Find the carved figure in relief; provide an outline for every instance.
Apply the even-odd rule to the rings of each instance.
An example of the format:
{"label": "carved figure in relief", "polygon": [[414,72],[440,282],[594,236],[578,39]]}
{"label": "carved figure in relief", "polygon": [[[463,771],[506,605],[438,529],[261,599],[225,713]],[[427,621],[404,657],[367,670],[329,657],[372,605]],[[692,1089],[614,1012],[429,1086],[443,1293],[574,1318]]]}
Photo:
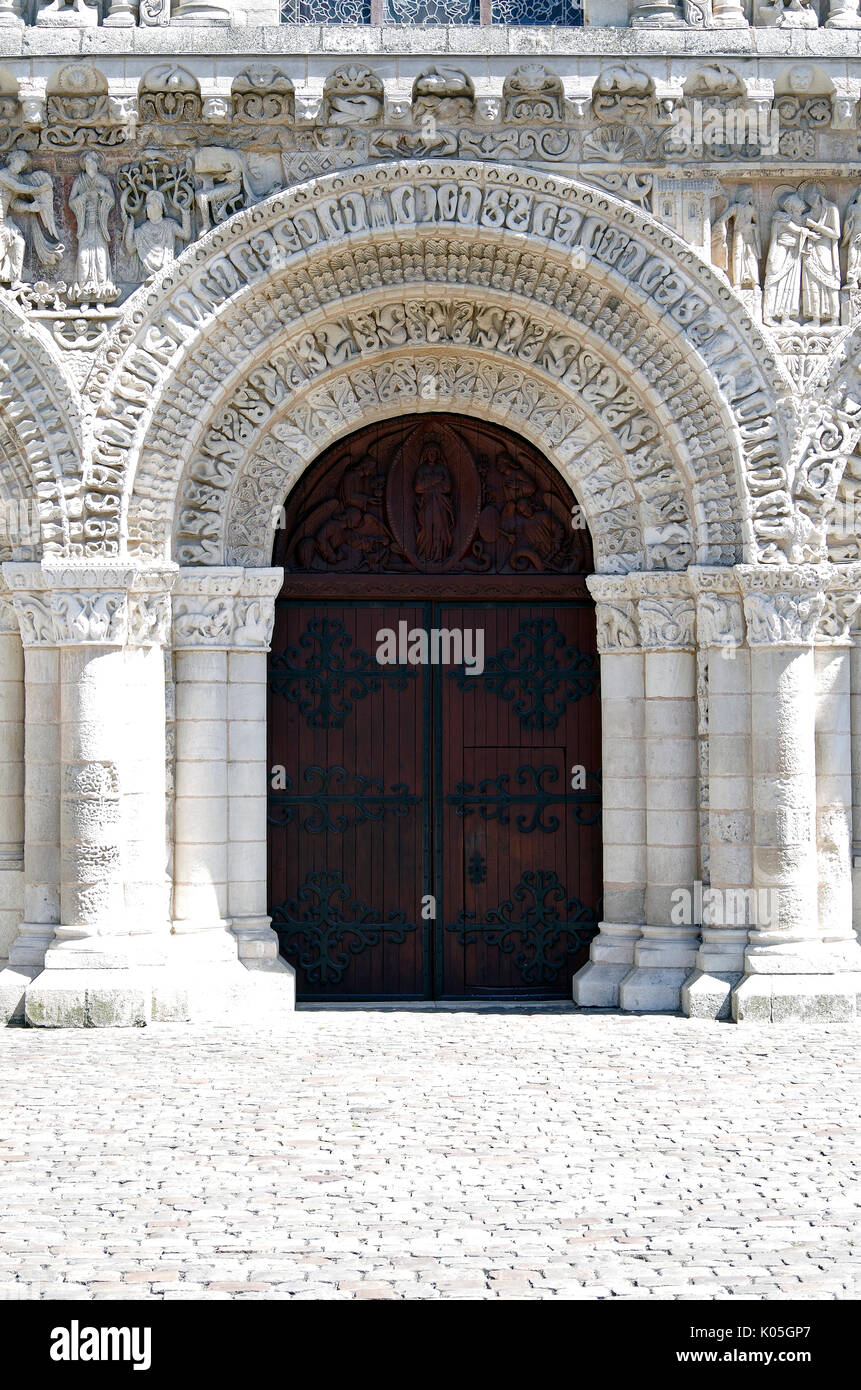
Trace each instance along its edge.
{"label": "carved figure in relief", "polygon": [[413,119],[420,123],[426,115],[431,114],[438,120],[448,120],[470,115],[473,107],[474,95],[472,82],[463,71],[434,65],[416,79],[413,86]]}
{"label": "carved figure in relief", "polygon": [[159,190],[151,190],[146,197],[144,222],[136,229],[132,216],[127,217],[125,228],[124,243],[129,254],[136,252],[141,263],[149,276],[159,272],[175,260],[177,241],[189,241],[192,233],[190,212],[183,208],[181,223],[172,218],[165,217],[165,197]]}
{"label": "carved figure in relief", "polygon": [[726,250],[726,256],[720,255],[731,282],[738,289],[759,289],[759,259],[762,255],[762,244],[759,238],[759,223],[752,189],[744,189],[715,222],[714,232],[722,242]]}
{"label": "carved figure in relief", "polygon": [[241,154],[233,150],[219,147],[206,146],[196,149],[193,156],[196,189],[195,199],[201,222],[201,231],[205,232],[240,209],[249,193],[245,163]]}
{"label": "carved figure in relief", "polygon": [[26,152],[17,151],[0,171],[0,283],[14,284],[21,281],[25,243],[19,227],[10,217],[10,213],[33,214],[33,245],[39,262],[50,268],[57,267],[65,247],[59,242],[53,207],[53,188],[51,176],[43,171],[30,171],[30,157]]}
{"label": "carved figure in relief", "polygon": [[726,263],[731,283],[738,288],[760,288],[760,272],[761,242],[756,209],[752,189],[740,190],[738,198],[728,206],[715,223],[715,232],[729,242],[727,250]]}
{"label": "carved figure in relief", "polygon": [[816,325],[838,321],[840,280],[839,252],[840,224],[837,206],[826,198],[817,185],[805,182],[798,191],[807,201],[806,227],[808,235],[802,251],[801,282],[801,311],[804,319]]}
{"label": "carved figure in relief", "polygon": [[797,316],[800,310],[801,275],[801,258],[807,235],[804,201],[796,192],[784,197],[772,220],[771,237],[765,271],[763,314],[765,322],[777,324]]}
{"label": "carved figure in relief", "polygon": [[846,286],[854,290],[861,288],[861,188],[853,197],[848,206],[844,217],[842,243],[846,251]]}
{"label": "carved figure in relief", "polygon": [[354,557],[367,557],[369,562],[383,563],[393,544],[393,539],[382,518],[382,497],[385,480],[375,459],[366,454],[354,467],[345,471],[338,489],[337,502],[330,500],[328,518],[309,536],[300,541],[297,553],[300,564],[307,569],[319,567],[319,561],[332,565],[350,560]]}
{"label": "carved figure in relief", "polygon": [[451,497],[452,487],[451,477],[444,462],[440,445],[435,441],[429,441],[424,447],[414,480],[414,488],[416,495],[416,551],[422,559],[438,564],[449,556],[453,539],[455,520]]}
{"label": "carved figure in relief", "polygon": [[72,185],[69,201],[70,208],[76,219],[78,244],[75,278],[70,297],[74,302],[102,305],[117,298],[119,291],[113,282],[110,258],[110,237],[108,220],[116,199],[109,179],[99,171],[98,163],[94,154],[86,154],[82,162],[82,171]]}

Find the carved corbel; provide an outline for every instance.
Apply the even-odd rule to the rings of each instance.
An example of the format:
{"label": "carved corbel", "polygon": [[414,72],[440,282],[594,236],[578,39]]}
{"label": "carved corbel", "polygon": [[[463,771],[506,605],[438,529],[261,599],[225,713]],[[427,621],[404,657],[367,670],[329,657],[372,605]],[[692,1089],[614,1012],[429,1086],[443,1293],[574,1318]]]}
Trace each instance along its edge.
{"label": "carved corbel", "polygon": [[410,122],[412,114],[412,102],[411,83],[388,80],[384,82],[384,124],[389,125],[404,125]]}
{"label": "carved corbel", "polygon": [[202,103],[202,115],[205,122],[216,125],[224,125],[231,121],[233,110],[231,88],[232,78],[228,76],[207,79],[201,77],[199,81]]}
{"label": "carved corbel", "polygon": [[38,129],[44,126],[46,117],[47,93],[47,77],[22,77],[19,81],[19,98],[22,124],[32,129]]}
{"label": "carved corbel", "polygon": [[475,112],[477,123],[485,125],[497,124],[501,118],[503,106],[503,80],[501,77],[475,81],[476,98],[475,103]]}
{"label": "carved corbel", "polygon": [[[835,90],[832,96],[832,115],[831,128],[835,130],[850,130],[855,128],[857,123],[857,108],[858,102],[861,97],[861,84],[857,80],[835,79]],[[856,20],[858,16],[856,11]]]}
{"label": "carved corbel", "polygon": [[134,139],[138,116],[138,102],[137,83],[133,81],[129,83],[111,82],[108,97],[108,104],[111,117],[118,124],[125,128],[127,139]]}
{"label": "carved corbel", "polygon": [[295,93],[295,123],[297,127],[307,127],[315,125],[319,120],[323,107],[323,97],[322,82],[317,83],[297,85]]}

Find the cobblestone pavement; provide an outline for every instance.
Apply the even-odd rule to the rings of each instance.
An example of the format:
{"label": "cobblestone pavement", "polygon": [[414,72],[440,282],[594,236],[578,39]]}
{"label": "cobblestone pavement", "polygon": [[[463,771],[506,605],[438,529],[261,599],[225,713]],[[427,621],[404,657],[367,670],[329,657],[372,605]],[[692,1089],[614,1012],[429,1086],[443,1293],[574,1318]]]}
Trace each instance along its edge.
{"label": "cobblestone pavement", "polygon": [[7,1029],[0,1037],[4,1184],[0,1215],[0,1292],[4,1298],[63,1297],[529,1298],[850,1297],[858,1295],[859,1033],[854,1027],[749,1029],[683,1020],[562,1012],[436,1012],[299,1011],[274,1033],[185,1028],[55,1033]]}

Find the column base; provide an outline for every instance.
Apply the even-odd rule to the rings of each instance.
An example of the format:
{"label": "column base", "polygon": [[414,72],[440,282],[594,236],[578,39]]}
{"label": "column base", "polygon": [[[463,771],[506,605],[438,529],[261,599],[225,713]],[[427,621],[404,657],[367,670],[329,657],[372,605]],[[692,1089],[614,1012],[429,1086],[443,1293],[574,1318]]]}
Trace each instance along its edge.
{"label": "column base", "polygon": [[634,967],[621,983],[619,990],[619,1004],[624,1011],[637,1012],[678,1012],[681,1007],[681,990],[688,976],[695,966],[699,939],[680,927],[645,926],[634,950]]}
{"label": "column base", "polygon": [[153,1009],[153,988],[151,976],[145,972],[132,969],[46,969],[33,979],[26,991],[24,1007],[25,1022],[32,1027],[56,1028],[141,1027],[152,1021]]}
{"label": "column base", "polygon": [[277,961],[279,957],[279,939],[271,927],[271,917],[263,917],[235,917],[231,919],[231,931],[237,942],[238,957],[248,968],[254,968],[257,962]]}
{"label": "column base", "polygon": [[806,1022],[840,1023],[854,1020],[859,1014],[858,1000],[861,995],[861,972],[828,975],[798,974],[747,975],[733,990],[731,1003],[733,1020],[738,1024],[759,1023]]}
{"label": "column base", "polygon": [[598,935],[593,940],[590,951],[590,961],[573,976],[572,987],[574,1001],[579,1007],[606,1008],[619,1007],[619,985],[633,966],[635,947],[643,928],[636,924],[621,924],[600,922]]}
{"label": "column base", "polygon": [[720,1021],[731,1020],[731,998],[733,989],[743,978],[742,971],[726,972],[711,972],[697,968],[686,978],[681,991],[681,1006],[683,1014],[689,1018],[699,1018]]}
{"label": "column base", "polygon": [[256,961],[251,969],[235,960],[226,962],[178,963],[159,969],[57,969],[27,972],[5,970],[0,973],[0,1004],[10,1011],[9,1022],[21,1021],[32,1027],[51,1028],[139,1027],[151,1024],[181,1022],[249,1027],[274,1025],[295,1009],[295,971],[284,961]]}
{"label": "column base", "polygon": [[40,971],[40,966],[26,966],[10,964],[0,970],[0,1027],[25,1023],[24,1010],[26,990]]}

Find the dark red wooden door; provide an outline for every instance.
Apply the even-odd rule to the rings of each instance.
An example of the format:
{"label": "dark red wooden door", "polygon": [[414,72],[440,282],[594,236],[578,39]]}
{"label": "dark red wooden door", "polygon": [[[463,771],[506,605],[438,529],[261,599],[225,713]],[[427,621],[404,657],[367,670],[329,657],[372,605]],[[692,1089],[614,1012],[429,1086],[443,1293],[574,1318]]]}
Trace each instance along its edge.
{"label": "dark red wooden door", "polygon": [[571,975],[587,958],[601,892],[600,781],[597,757],[600,741],[593,611],[588,606],[499,603],[476,609],[472,605],[444,606],[440,615],[444,627],[481,626],[487,661],[483,676],[447,672],[439,682],[437,835],[443,930],[437,933],[436,984],[441,995],[569,995]]}
{"label": "dark red wooden door", "polygon": [[[570,531],[571,496],[545,460],[506,432],[471,421],[425,416],[382,423],[329,451],[316,466],[309,485],[292,496],[274,558],[286,571],[270,657],[270,909],[285,958],[295,964],[302,998],[565,997],[596,930],[601,892],[599,705],[594,610],[581,576],[590,569],[588,536]],[[431,637],[435,631],[481,639],[483,667]],[[425,632],[435,664],[413,664],[404,642],[415,632]],[[394,660],[378,660],[382,633],[401,634]]]}

